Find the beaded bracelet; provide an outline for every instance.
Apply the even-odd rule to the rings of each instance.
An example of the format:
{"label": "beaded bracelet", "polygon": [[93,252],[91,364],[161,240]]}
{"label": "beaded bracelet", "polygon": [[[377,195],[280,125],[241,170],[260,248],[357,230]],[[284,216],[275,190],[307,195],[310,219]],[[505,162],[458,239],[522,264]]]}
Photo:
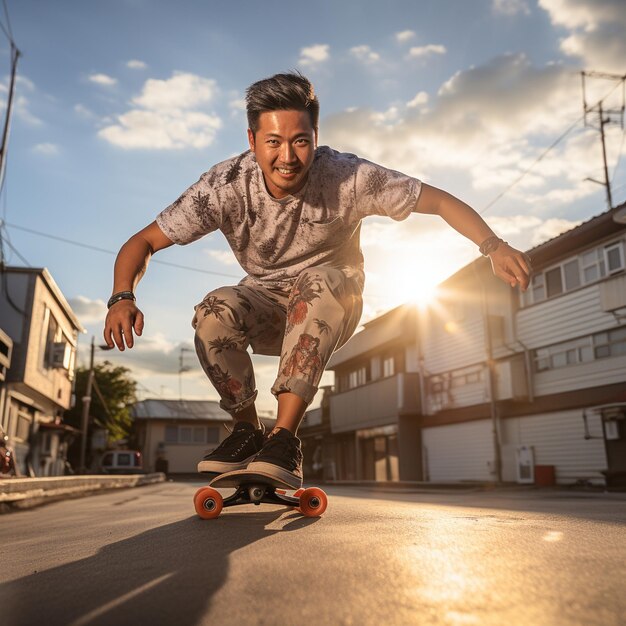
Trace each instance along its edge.
{"label": "beaded bracelet", "polygon": [[107,303],[107,309],[109,309],[116,303],[122,300],[130,300],[134,301],[136,300],[135,296],[132,291],[122,291],[117,293],[116,293],[111,296]]}
{"label": "beaded bracelet", "polygon": [[503,240],[494,235],[489,237],[485,240],[482,243],[479,247],[479,251],[482,255],[486,257],[490,254],[496,251],[501,243],[508,244]]}

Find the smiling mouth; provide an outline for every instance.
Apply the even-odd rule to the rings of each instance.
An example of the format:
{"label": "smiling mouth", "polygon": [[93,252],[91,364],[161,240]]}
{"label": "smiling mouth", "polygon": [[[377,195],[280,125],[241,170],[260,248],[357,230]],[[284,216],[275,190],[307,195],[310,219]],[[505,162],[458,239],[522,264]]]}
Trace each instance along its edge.
{"label": "smiling mouth", "polygon": [[283,168],[277,167],[276,169],[280,174],[285,175],[292,175],[297,173],[298,169],[296,168]]}

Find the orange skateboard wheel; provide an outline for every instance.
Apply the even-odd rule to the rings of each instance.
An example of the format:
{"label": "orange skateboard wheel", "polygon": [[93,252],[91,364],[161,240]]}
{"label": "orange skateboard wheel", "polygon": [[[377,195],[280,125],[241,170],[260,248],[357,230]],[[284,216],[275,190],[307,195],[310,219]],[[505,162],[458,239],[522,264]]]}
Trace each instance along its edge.
{"label": "orange skateboard wheel", "polygon": [[198,490],[194,497],[194,505],[196,512],[201,519],[213,519],[218,517],[222,510],[223,506],[223,499],[220,493],[216,490],[210,487],[205,487]]}
{"label": "orange skateboard wheel", "polygon": [[298,509],[305,517],[317,517],[322,515],[325,511],[327,507],[327,494],[321,489],[316,487],[312,487],[303,490],[299,496],[300,500],[300,504]]}

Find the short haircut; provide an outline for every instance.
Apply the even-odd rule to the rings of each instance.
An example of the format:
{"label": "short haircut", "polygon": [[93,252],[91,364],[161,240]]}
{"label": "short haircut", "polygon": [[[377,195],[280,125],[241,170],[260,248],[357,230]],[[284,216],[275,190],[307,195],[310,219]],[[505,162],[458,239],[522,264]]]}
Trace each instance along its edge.
{"label": "short haircut", "polygon": [[276,75],[253,83],[246,91],[246,106],[248,125],[252,132],[256,133],[258,129],[258,122],[260,114],[264,112],[282,110],[295,110],[308,112],[314,129],[318,129],[319,109],[319,102],[315,94],[312,83],[299,72],[290,72]]}

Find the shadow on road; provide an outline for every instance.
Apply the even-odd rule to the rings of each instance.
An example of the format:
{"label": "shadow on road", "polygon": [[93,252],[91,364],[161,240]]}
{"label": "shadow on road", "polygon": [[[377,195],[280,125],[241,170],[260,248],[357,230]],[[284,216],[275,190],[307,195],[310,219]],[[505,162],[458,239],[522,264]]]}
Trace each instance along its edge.
{"label": "shadow on road", "polygon": [[233,513],[215,520],[204,521],[194,517],[149,530],[136,536],[106,546],[93,556],[0,585],[0,616],[2,623],[13,626],[107,624],[166,624],[187,625],[196,624],[209,607],[214,594],[223,586],[228,574],[230,553],[279,532],[299,530],[318,520],[295,514],[285,515],[286,523],[281,530],[265,528],[286,513],[284,509],[278,511]]}

